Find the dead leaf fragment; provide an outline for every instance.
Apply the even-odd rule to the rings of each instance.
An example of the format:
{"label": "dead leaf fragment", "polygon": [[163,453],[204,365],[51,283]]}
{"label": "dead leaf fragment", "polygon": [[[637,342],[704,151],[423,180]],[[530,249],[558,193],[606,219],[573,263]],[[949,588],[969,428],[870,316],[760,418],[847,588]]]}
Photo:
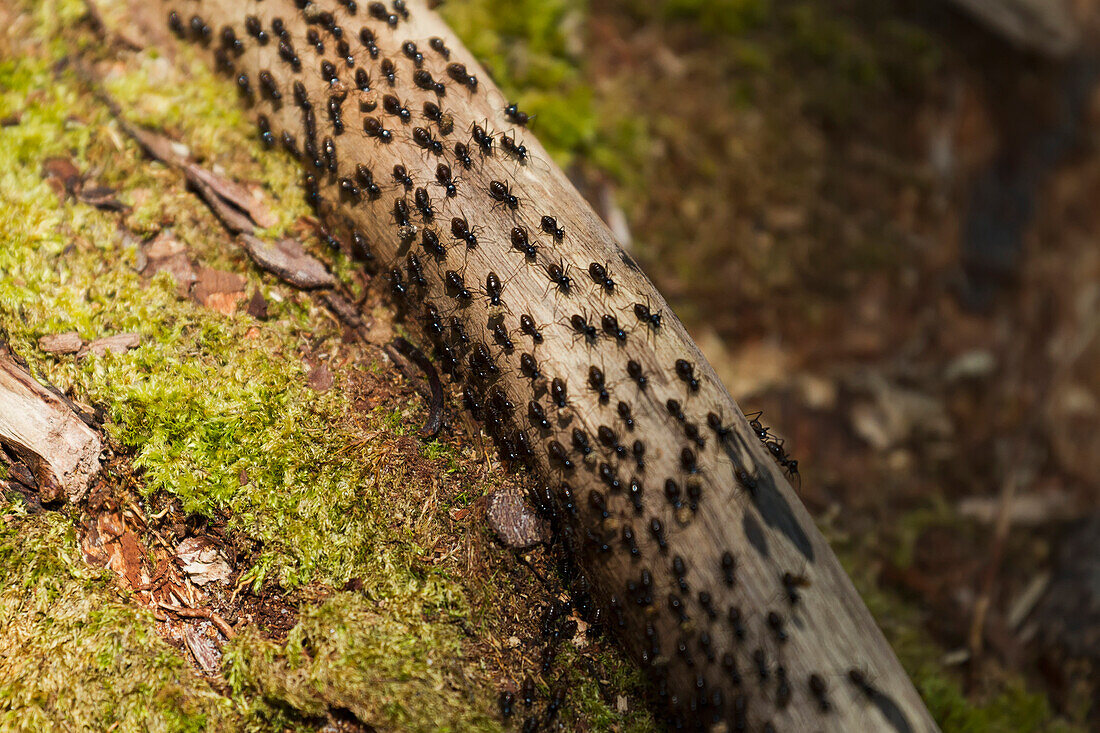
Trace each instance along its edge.
{"label": "dead leaf fragment", "polygon": [[308,254],[297,240],[285,238],[273,243],[267,242],[249,234],[245,234],[240,237],[245,249],[258,266],[297,287],[304,289],[328,288],[335,286],[335,280],[320,261]]}
{"label": "dead leaf fragment", "polygon": [[70,354],[78,352],[83,344],[83,341],[76,331],[72,331],[59,334],[51,334],[43,336],[38,340],[38,346],[40,350],[49,353]]}
{"label": "dead leaf fragment", "polygon": [[326,364],[321,363],[311,370],[308,377],[308,383],[311,388],[318,392],[325,392],[332,388],[334,384],[332,372]]}
{"label": "dead leaf fragment", "polygon": [[192,295],[196,301],[205,306],[212,307],[225,304],[219,300],[211,301],[211,296],[219,294],[233,294],[243,298],[246,281],[244,277],[235,273],[203,267],[198,270],[196,281],[192,289]]}
{"label": "dead leaf fragment", "polygon": [[195,584],[203,586],[212,582],[228,583],[232,570],[228,563],[221,555],[215,546],[206,539],[198,537],[190,537],[183,540],[176,548],[177,557],[180,561],[183,572],[187,574]]}
{"label": "dead leaf fragment", "polygon": [[88,354],[93,354],[99,357],[103,357],[109,352],[120,354],[137,347],[141,341],[141,337],[139,333],[128,332],[98,339],[88,343],[80,352],[78,356],[82,357]]}
{"label": "dead leaf fragment", "polygon": [[218,673],[220,661],[220,655],[212,640],[201,631],[198,625],[189,624],[184,630],[183,636],[188,649],[204,673],[211,675]]}
{"label": "dead leaf fragment", "polygon": [[151,277],[162,270],[171,274],[176,283],[177,291],[180,296],[186,296],[193,284],[198,278],[184,245],[174,235],[171,231],[165,230],[143,248],[146,263],[141,272],[144,277]]}

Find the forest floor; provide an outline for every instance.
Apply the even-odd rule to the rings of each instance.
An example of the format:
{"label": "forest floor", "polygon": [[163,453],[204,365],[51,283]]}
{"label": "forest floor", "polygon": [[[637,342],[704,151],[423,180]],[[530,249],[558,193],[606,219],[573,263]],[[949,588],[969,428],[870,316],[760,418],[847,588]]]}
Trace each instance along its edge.
{"label": "forest floor", "polygon": [[[81,1],[0,2],[0,243],[0,329],[34,370],[98,415],[112,449],[104,479],[80,505],[44,509],[11,469],[0,468],[0,726],[19,730],[77,722],[120,729],[369,729],[499,729],[496,693],[533,678],[540,708],[557,687],[570,692],[561,720],[571,730],[652,730],[639,678],[608,641],[582,633],[554,645],[541,630],[543,611],[562,596],[551,555],[501,547],[484,520],[485,496],[525,478],[504,473],[451,398],[442,435],[426,443],[416,434],[427,414],[419,378],[403,376],[382,347],[396,328],[347,261],[331,256],[306,209],[291,161],[266,154],[241,115],[225,109],[226,86],[190,57],[168,58],[100,35]],[[746,411],[758,409],[800,460],[801,491],[945,730],[1071,730],[1085,726],[1096,688],[1096,618],[1083,613],[1079,564],[1100,542],[1086,521],[1100,494],[1100,303],[1095,198],[1100,158],[1086,131],[1100,114],[1087,68],[1012,56],[996,76],[988,67],[1000,48],[970,28],[960,38],[904,3],[739,0],[450,2],[441,11],[534,120],[531,125],[651,273]],[[133,121],[164,132],[213,173],[243,183],[268,217],[266,232],[294,237],[327,262],[369,315],[366,333],[350,333],[318,300],[258,271],[176,172],[143,156],[74,67],[90,66]],[[40,337],[74,330],[83,341],[136,332],[136,348],[102,355],[64,355],[43,347]],[[108,25],[116,3],[98,3]]]}

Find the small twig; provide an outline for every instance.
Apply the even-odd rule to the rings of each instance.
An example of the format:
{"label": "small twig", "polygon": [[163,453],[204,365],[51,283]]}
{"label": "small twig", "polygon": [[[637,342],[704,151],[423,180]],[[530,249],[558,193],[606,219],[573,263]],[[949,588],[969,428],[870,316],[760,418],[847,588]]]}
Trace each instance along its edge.
{"label": "small twig", "polygon": [[429,407],[429,416],[421,431],[421,436],[425,438],[434,438],[439,432],[442,424],[443,402],[443,391],[441,381],[433,364],[420,350],[402,337],[397,337],[387,346],[391,347],[414,364],[423,371],[428,381],[431,392]]}
{"label": "small twig", "polygon": [[226,620],[216,613],[207,609],[199,608],[192,608],[177,606],[162,601],[158,603],[158,607],[173,614],[181,618],[200,618],[208,620],[217,627],[222,634],[228,639],[234,638],[236,633]]}

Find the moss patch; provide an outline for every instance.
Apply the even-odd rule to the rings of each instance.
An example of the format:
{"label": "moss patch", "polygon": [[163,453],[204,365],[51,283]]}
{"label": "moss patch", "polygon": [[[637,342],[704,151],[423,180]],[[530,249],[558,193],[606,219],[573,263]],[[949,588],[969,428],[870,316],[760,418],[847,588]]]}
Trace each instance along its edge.
{"label": "moss patch", "polygon": [[197,731],[238,729],[242,720],[234,704],[211,689],[179,654],[156,635],[151,613],[129,606],[114,585],[112,575],[87,567],[78,549],[71,519],[63,514],[47,513],[29,517],[20,503],[0,505],[5,514],[0,522],[0,660],[0,728],[7,730],[71,730],[86,729],[132,731]]}

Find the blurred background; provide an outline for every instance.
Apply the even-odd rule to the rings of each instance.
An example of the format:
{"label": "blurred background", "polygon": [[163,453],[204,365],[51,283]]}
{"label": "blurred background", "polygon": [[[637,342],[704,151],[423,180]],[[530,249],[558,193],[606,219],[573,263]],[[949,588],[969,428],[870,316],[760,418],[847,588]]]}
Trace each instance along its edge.
{"label": "blurred background", "polygon": [[1100,729],[1100,229],[1100,2],[1079,0],[448,0],[439,9],[522,109],[536,116],[530,125],[669,299],[746,413],[758,409],[800,464],[800,494],[834,544],[939,719],[956,730]]}

